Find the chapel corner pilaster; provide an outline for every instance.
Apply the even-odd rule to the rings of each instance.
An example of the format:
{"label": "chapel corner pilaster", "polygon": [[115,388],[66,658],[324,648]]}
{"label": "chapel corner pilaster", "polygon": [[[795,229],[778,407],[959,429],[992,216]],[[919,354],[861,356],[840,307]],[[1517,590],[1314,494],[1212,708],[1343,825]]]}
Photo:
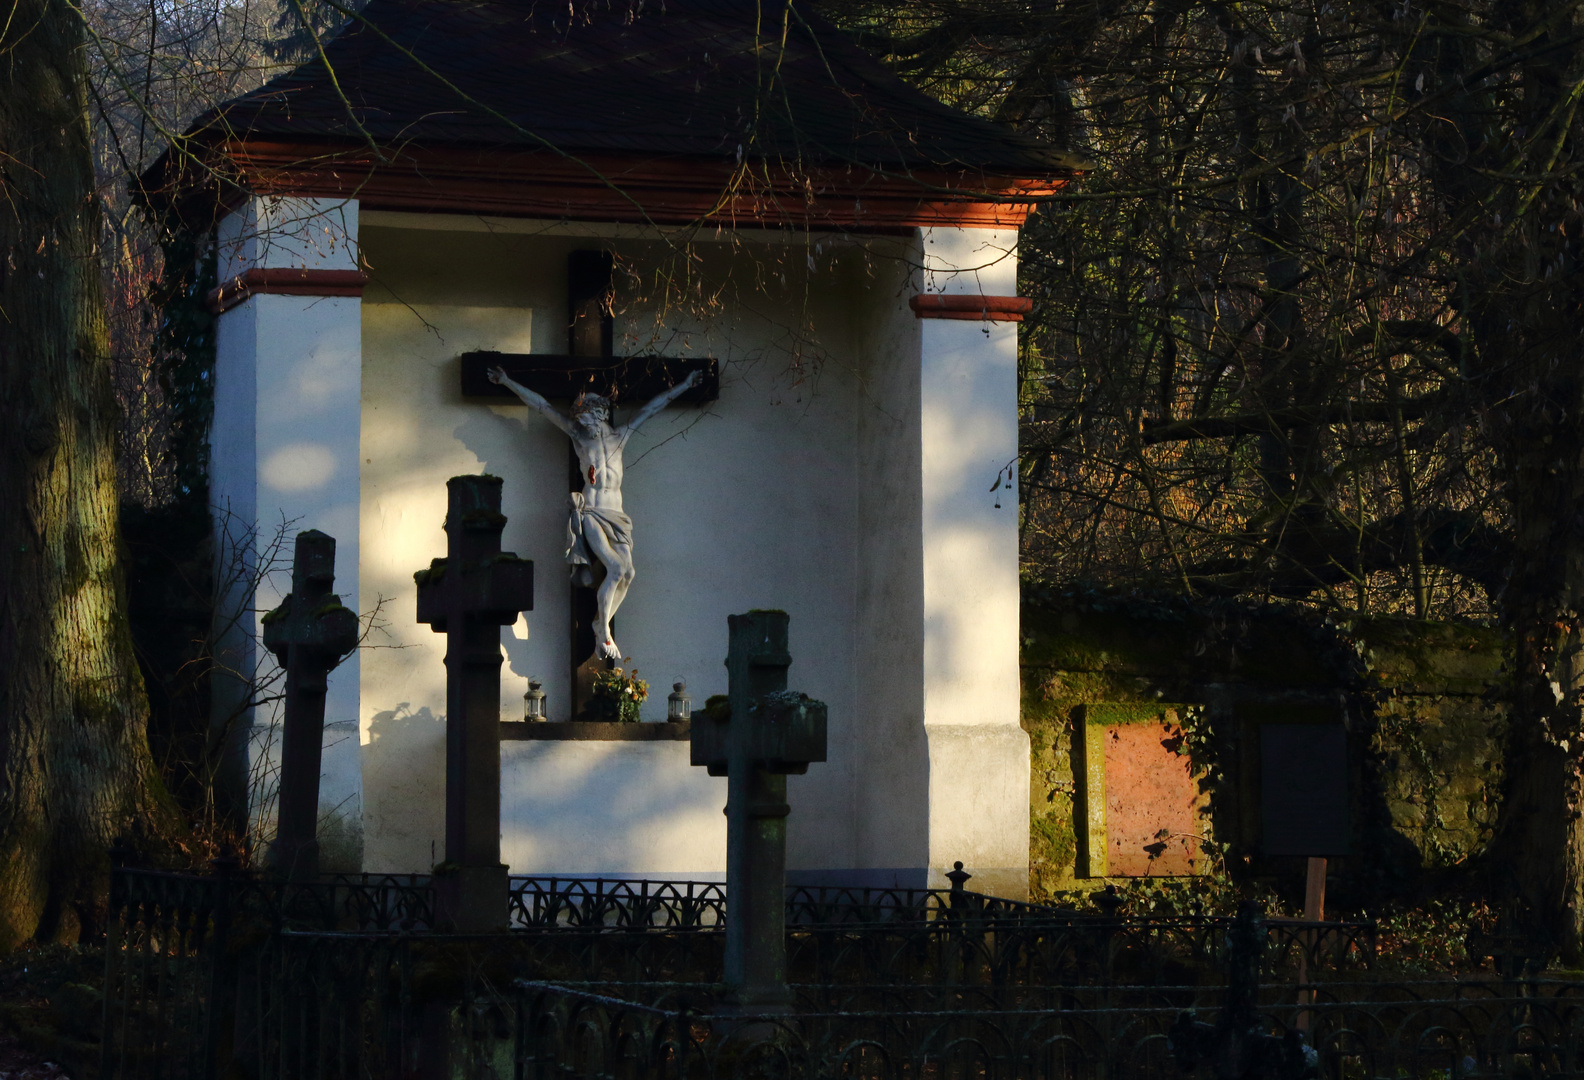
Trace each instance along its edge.
{"label": "chapel corner pilaster", "polygon": [[348,271],[361,269],[359,238],[359,200],[353,199],[271,196],[252,196],[219,221],[216,231],[219,279],[224,282],[250,270]]}

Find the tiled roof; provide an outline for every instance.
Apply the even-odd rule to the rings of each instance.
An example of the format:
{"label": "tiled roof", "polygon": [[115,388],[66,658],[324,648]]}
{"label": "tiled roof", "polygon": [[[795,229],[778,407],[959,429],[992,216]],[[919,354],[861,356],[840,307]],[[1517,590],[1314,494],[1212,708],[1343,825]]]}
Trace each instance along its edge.
{"label": "tiled roof", "polygon": [[201,118],[194,128],[253,136],[522,148],[549,147],[562,152],[788,160],[823,165],[851,164],[889,171],[965,169],[1034,178],[1069,171],[1073,158],[986,120],[948,108],[899,80],[806,6],[784,0],[564,0],[374,0],[325,48],[334,80],[316,59]]}

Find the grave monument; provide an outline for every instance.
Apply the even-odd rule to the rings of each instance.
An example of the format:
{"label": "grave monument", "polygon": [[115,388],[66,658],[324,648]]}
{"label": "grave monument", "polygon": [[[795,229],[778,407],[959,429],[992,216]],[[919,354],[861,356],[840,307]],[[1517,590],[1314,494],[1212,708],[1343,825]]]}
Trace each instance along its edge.
{"label": "grave monument", "polygon": [[691,764],[728,779],[727,900],[724,976],[726,1004],[749,1014],[789,1010],[793,1001],[787,982],[785,926],[785,882],[788,805],[787,775],[807,773],[809,764],[827,759],[827,706],[787,687],[789,617],[783,611],[761,610],[729,616],[728,701],[695,721],[691,729]]}
{"label": "grave monument", "polygon": [[[937,884],[959,859],[984,890],[1018,895],[1027,885],[1029,744],[1019,722],[1017,507],[989,489],[1018,457],[1017,326],[1030,304],[1016,295],[1018,227],[1082,166],[1067,153],[936,102],[898,80],[804,3],[524,6],[504,1],[372,0],[313,60],[195,121],[188,140],[144,177],[152,201],[213,242],[218,264],[211,495],[242,523],[304,522],[337,536],[348,606],[384,612],[384,627],[330,676],[320,802],[322,860],[336,868],[402,872],[430,865],[449,841],[445,787],[451,710],[438,636],[416,620],[411,570],[441,549],[446,477],[488,473],[505,479],[505,546],[542,565],[564,560],[570,467],[563,432],[513,419],[521,400],[486,377],[492,366],[559,409],[590,392],[628,408],[699,376],[625,443],[623,509],[642,528],[644,583],[621,602],[614,638],[655,686],[685,680],[699,702],[725,690],[717,628],[729,612],[782,607],[803,627],[799,683],[831,707],[827,765],[788,783],[787,873],[857,884]],[[577,670],[597,644],[594,596],[558,587],[535,598],[535,625],[498,626],[501,858],[514,872],[722,877],[726,781],[688,767],[688,723],[579,724]],[[254,633],[228,639],[225,663],[244,673],[263,662]],[[520,722],[528,679],[541,680],[548,723]],[[268,579],[235,604],[268,611],[280,598]],[[218,687],[216,709],[235,708],[241,691]],[[644,721],[664,720],[662,693],[645,704]]]}
{"label": "grave monument", "polygon": [[316,833],[328,674],[358,645],[359,618],[333,592],[336,539],[316,530],[303,530],[295,536],[291,591],[280,605],[263,618],[262,642],[285,672],[281,765],[278,790],[276,835],[265,861],[274,871],[298,880],[311,880],[319,871],[319,848]]}
{"label": "grave monument", "polygon": [[444,527],[448,537],[448,554],[415,574],[417,621],[446,636],[445,861],[435,868],[438,924],[466,932],[504,928],[507,920],[507,866],[500,860],[500,626],[512,624],[533,605],[533,563],[501,550],[500,536],[507,520],[501,512],[502,480],[492,476],[457,476],[447,481],[448,507]]}

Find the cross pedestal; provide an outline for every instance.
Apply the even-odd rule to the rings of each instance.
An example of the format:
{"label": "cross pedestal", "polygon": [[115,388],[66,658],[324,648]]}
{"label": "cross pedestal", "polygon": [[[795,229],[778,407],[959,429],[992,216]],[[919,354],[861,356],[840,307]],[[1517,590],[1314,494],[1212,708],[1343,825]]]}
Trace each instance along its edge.
{"label": "cross pedestal", "polygon": [[448,480],[447,557],[433,560],[428,570],[417,572],[417,621],[447,635],[446,798],[445,862],[435,870],[438,923],[464,933],[505,928],[508,911],[507,871],[500,859],[500,627],[514,623],[520,612],[532,610],[533,564],[499,548],[505,517],[500,511],[502,479],[491,476],[458,476]]}
{"label": "cross pedestal", "polygon": [[785,612],[757,610],[729,617],[728,708],[723,712],[694,713],[691,734],[691,764],[706,766],[710,775],[728,777],[728,830],[725,963],[726,1005],[741,1013],[780,1012],[792,1005],[786,970],[785,915],[786,775],[806,773],[809,763],[826,761],[827,706],[800,693],[786,691],[789,617]]}
{"label": "cross pedestal", "polygon": [[300,882],[318,876],[317,820],[327,676],[359,642],[358,616],[330,592],[334,581],[335,539],[317,530],[305,530],[296,536],[291,591],[279,606],[263,617],[263,642],[286,672],[281,770],[278,799],[277,833],[265,860],[271,869]]}

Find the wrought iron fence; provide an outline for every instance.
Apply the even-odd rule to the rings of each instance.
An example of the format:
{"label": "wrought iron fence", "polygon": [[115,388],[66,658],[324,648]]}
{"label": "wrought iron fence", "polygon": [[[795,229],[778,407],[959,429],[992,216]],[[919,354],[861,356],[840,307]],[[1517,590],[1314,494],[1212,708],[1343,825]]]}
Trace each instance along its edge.
{"label": "wrought iron fence", "polygon": [[714,927],[723,924],[725,912],[725,885],[721,883],[530,876],[511,878],[511,923],[516,928],[548,928],[555,927],[637,929],[643,928],[690,929]]}
{"label": "wrought iron fence", "polygon": [[[1002,920],[961,917],[920,922],[891,921],[872,924],[826,923],[792,927],[789,931],[789,969],[797,980],[810,982],[879,981],[923,984],[943,981],[992,984],[1079,985],[1094,983],[1195,983],[1217,978],[1230,918],[1167,918],[1136,920],[1091,918]],[[1368,970],[1374,962],[1374,928],[1367,924],[1287,922],[1270,926],[1264,966],[1269,973],[1290,981],[1327,973]]]}
{"label": "wrought iron fence", "polygon": [[[420,930],[433,928],[434,907],[429,875],[330,874],[308,882],[292,882],[240,870],[221,862],[216,873],[207,875],[126,867],[115,869],[112,904],[194,909],[213,905],[212,891],[226,888],[237,906],[284,925],[343,930]],[[722,925],[725,917],[725,884],[709,882],[519,876],[509,879],[509,909],[512,928],[651,929],[705,928]],[[1054,908],[1012,901],[961,890],[792,886],[787,889],[788,924],[907,922],[957,916],[1002,920],[1094,917]]]}
{"label": "wrought iron fence", "polygon": [[[973,1077],[977,1080],[1118,1080],[1208,1073],[1226,1061],[1188,1060],[1183,1052],[1181,1003],[1091,1007],[1078,1000],[1019,1008],[908,1008],[902,987],[886,1009],[800,1012],[789,1015],[715,1015],[674,1002],[650,1004],[576,987],[522,981],[514,984],[510,1058],[502,1040],[464,1066],[491,1065],[499,1076],[546,1080],[553,1076],[797,1079],[848,1076],[875,1078]],[[1380,984],[1330,985],[1343,1001],[1265,1003],[1260,1013],[1267,1038],[1286,1045],[1308,1043],[1314,1054],[1288,1070],[1279,1066],[1246,1075],[1322,1076],[1339,1080],[1436,1080],[1584,1076],[1584,1002],[1572,984],[1537,995],[1511,996],[1500,986],[1444,983],[1420,986],[1432,996],[1401,995]],[[1135,987],[1147,995],[1191,998],[1208,1020],[1225,1006],[1222,989]],[[1312,989],[1296,985],[1282,990],[1289,999]]]}
{"label": "wrought iron fence", "polygon": [[[735,1076],[737,1047],[722,1040],[754,1017],[713,1018],[708,1009],[717,992],[719,933],[669,935],[592,933],[473,936],[330,934],[287,931],[271,940],[270,979],[253,981],[262,995],[238,1013],[248,1019],[238,1064],[248,1075],[269,1078],[391,1076],[522,1077],[569,1073],[593,1077]],[[824,1076],[826,1067],[842,1068],[839,1047],[857,1043],[893,1058],[901,1052],[929,1062],[943,1032],[996,1032],[1003,1041],[1025,1038],[1030,1024],[1089,1032],[1084,1054],[1108,1063],[1133,1035],[1161,1036],[1184,1008],[1214,1006],[1220,987],[1047,987],[1003,984],[918,986],[842,983],[798,985],[799,1015],[774,1018],[776,1053],[789,1032],[802,1041],[786,1076]],[[615,1040],[590,1058],[587,1040],[572,1048],[547,1036],[551,1000],[616,1003],[608,1028],[594,1038]],[[624,1044],[633,1018],[662,1016],[691,1031],[694,1068],[678,1071],[664,1060],[646,1058]],[[525,970],[586,969],[620,958],[623,962],[593,989],[522,980],[514,974]],[[1162,1065],[1164,1048],[1145,1046],[1144,1064]],[[876,1063],[866,1050],[848,1063],[875,1072]],[[650,980],[633,979],[640,970],[669,976]],[[1009,1061],[1019,1060],[1015,1049],[998,1051]],[[589,1015],[567,1021],[586,1028]]]}
{"label": "wrought iron fence", "polygon": [[865,923],[870,924],[897,921],[914,921],[963,916],[994,919],[1042,919],[1080,917],[1077,912],[1052,906],[999,898],[959,888],[941,889],[867,887],[789,886],[787,890],[787,920],[789,924]]}
{"label": "wrought iron fence", "polygon": [[[725,917],[725,884],[719,883],[528,876],[512,878],[513,926],[632,927],[695,928],[721,925]],[[959,915],[1000,919],[1068,917],[1078,914],[1051,907],[1003,899],[965,890],[811,886],[788,886],[786,892],[788,925],[922,921]]]}
{"label": "wrought iron fence", "polygon": [[[253,876],[222,864],[209,876],[120,868],[113,873],[107,945],[102,1071],[103,1077],[211,1077],[238,1061],[250,1061],[249,1074],[282,1076],[301,1066],[301,1054],[371,1060],[363,1046],[365,1030],[383,1030],[397,1061],[412,1024],[430,1032],[429,1047],[462,1021],[435,1003],[492,1000],[512,979],[709,986],[722,971],[724,890],[717,884],[525,878],[512,882],[513,933],[471,939],[434,933],[429,881],[420,875],[343,875],[299,885]],[[794,889],[788,890],[789,972],[800,985],[845,988],[819,1009],[884,1009],[894,986],[932,987],[985,1010],[1018,987],[1213,984],[1227,919],[1130,920],[1090,916],[944,890]],[[1368,969],[1373,954],[1370,928],[1353,924],[1272,924],[1268,970],[1286,975]]]}
{"label": "wrought iron fence", "polygon": [[168,918],[179,919],[199,910],[212,910],[224,900],[231,910],[276,924],[307,926],[321,929],[406,930],[429,928],[433,923],[432,894],[428,875],[368,874],[336,874],[301,883],[244,871],[217,859],[213,874],[197,874],[118,866],[112,873],[110,903],[112,920],[118,916],[127,923],[149,923]]}
{"label": "wrought iron fence", "polygon": [[[284,931],[269,939],[268,976],[250,981],[260,995],[239,1007],[239,1049],[250,1075],[335,1077],[400,1075],[529,1076],[549,1051],[533,1051],[523,1025],[537,1007],[525,994],[550,987],[622,1001],[644,1016],[654,1009],[705,1018],[719,988],[724,935],[716,928],[673,933],[584,929],[492,935],[372,934]],[[947,1028],[993,1031],[1009,1048],[999,1052],[1016,1074],[1028,1024],[1067,1025],[1066,1046],[1087,1030],[1091,1043],[1072,1045],[1066,1058],[1116,1070],[1142,1052],[1139,1068],[1153,1068],[1160,1054],[1152,1042],[1140,1050],[1129,1042],[1142,1017],[1152,1018],[1148,1036],[1161,1036],[1184,1008],[1213,1008],[1223,993],[1215,966],[1202,967],[1200,985],[1126,984],[1105,978],[1103,970],[1064,963],[1079,952],[1074,926],[1005,926],[944,919],[926,923],[838,924],[792,928],[789,962],[799,1006],[802,1063],[788,1077],[831,1065],[830,1047],[885,1034],[886,1058],[932,1060],[930,1048]],[[1111,941],[1118,950],[1158,946],[1159,938],[1118,934]],[[1297,1001],[1295,991],[1275,990],[1272,1007]],[[705,1038],[700,1061],[713,1062],[719,1046]],[[648,1076],[628,1055],[622,1076]],[[593,977],[598,990],[567,988]],[[843,1017],[863,1020],[858,1029],[835,1023]],[[879,1068],[862,1054],[853,1067]],[[585,1066],[558,1059],[557,1071]],[[1310,1012],[1331,1007],[1322,999]]]}
{"label": "wrought iron fence", "polygon": [[[798,986],[796,1011],[786,1014],[723,1014],[712,1011],[713,985],[693,983],[567,985],[531,980],[504,980],[481,954],[469,968],[390,950],[389,940],[361,943],[374,963],[347,968],[304,940],[284,942],[281,961],[300,989],[292,1008],[277,1011],[274,1026],[263,1032],[257,1076],[325,1079],[420,1075],[541,1080],[571,1076],[615,1080],[800,1080],[829,1077],[1114,1080],[1209,1074],[1225,1061],[1188,1058],[1181,1035],[1187,1012],[1211,1022],[1227,1009],[1227,989],[1209,986],[1008,987]],[[1265,986],[1258,1001],[1261,1037],[1280,1046],[1290,1032],[1315,1050],[1308,1067],[1257,1074],[1376,1080],[1584,1076],[1584,996],[1576,984],[1534,983],[1521,995],[1508,982],[1339,983]]]}

